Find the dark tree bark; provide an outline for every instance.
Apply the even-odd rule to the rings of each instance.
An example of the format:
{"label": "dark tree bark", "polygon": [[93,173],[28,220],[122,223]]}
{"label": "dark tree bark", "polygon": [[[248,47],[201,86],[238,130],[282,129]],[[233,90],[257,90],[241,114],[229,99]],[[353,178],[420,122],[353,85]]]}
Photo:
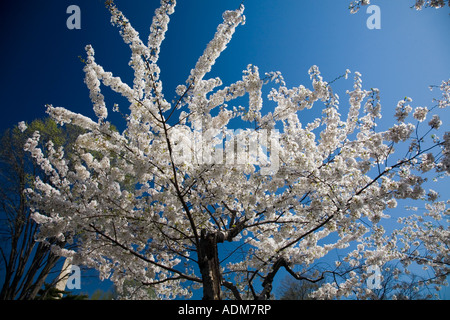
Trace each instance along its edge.
{"label": "dark tree bark", "polygon": [[[217,245],[218,241],[218,233],[207,233],[206,230],[202,230],[199,245],[198,263],[200,268],[203,284],[203,300],[221,300],[221,290],[222,276],[221,276]],[[219,242],[223,242],[223,239],[219,239]]]}

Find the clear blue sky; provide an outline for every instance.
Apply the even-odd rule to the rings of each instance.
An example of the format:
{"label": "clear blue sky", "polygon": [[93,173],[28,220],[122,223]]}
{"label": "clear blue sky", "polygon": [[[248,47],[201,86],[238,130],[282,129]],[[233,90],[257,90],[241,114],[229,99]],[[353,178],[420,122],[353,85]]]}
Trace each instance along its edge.
{"label": "clear blue sky", "polygon": [[[232,41],[211,72],[211,76],[220,76],[226,85],[240,79],[243,71],[249,63],[259,66],[260,72],[281,71],[289,87],[303,85],[311,87],[307,70],[313,65],[318,65],[325,80],[331,81],[347,70],[362,72],[364,89],[375,87],[381,90],[383,122],[391,123],[397,101],[407,96],[413,98],[413,106],[432,106],[431,98],[439,96],[439,92],[429,92],[428,87],[450,78],[450,9],[429,9],[418,12],[410,8],[414,0],[372,0],[381,10],[381,30],[369,30],[366,26],[367,15],[364,9],[352,16],[348,9],[349,0],[245,0],[247,24],[238,28]],[[91,43],[96,51],[96,59],[105,69],[131,83],[132,74],[128,66],[130,49],[122,41],[117,29],[110,24],[110,16],[102,0],[73,0],[19,1],[5,0],[0,3],[0,27],[2,46],[0,51],[2,108],[4,114],[0,121],[2,130],[23,120],[28,121],[45,116],[45,103],[93,116],[88,90],[83,82],[84,75],[78,55],[85,56],[84,46]],[[242,0],[178,0],[160,56],[160,64],[166,97],[171,101],[176,85],[184,83],[191,69],[215,32],[223,11],[238,8]],[[159,6],[159,0],[115,0],[117,4],[146,41],[155,8]],[[81,30],[66,29],[67,6],[77,4],[81,10]],[[346,101],[345,90],[352,88],[352,80],[337,82],[343,107]],[[127,108],[123,100],[114,95],[107,95],[109,107],[118,102],[123,111]],[[448,112],[440,116],[448,127]],[[448,191],[443,191],[444,199],[448,199]]]}

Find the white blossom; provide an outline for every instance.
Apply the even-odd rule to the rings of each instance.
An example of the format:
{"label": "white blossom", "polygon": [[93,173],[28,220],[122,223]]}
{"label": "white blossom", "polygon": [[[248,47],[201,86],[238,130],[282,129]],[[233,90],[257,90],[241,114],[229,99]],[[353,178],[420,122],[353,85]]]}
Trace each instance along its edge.
{"label": "white blossom", "polygon": [[18,123],[18,127],[21,132],[24,132],[27,128],[27,127],[24,121],[22,121]]}
{"label": "white blossom", "polygon": [[400,100],[397,105],[396,110],[395,116],[399,122],[403,122],[412,110],[412,107],[408,104],[407,103],[412,101],[412,99],[407,97],[403,100]]}
{"label": "white blossom", "polygon": [[414,112],[413,117],[419,121],[419,122],[423,122],[426,118],[428,111],[427,107],[417,107]]}
{"label": "white blossom", "polygon": [[437,130],[438,129],[439,129],[442,124],[442,122],[439,117],[438,115],[433,115],[432,119],[429,121],[428,125],[432,128]]}

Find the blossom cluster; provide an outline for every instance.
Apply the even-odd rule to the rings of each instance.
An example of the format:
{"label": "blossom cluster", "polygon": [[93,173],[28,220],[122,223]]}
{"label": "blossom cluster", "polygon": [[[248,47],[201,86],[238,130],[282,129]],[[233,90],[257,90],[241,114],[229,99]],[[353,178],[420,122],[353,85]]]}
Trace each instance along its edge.
{"label": "blossom cluster", "polygon": [[[444,0],[416,0],[414,7],[415,9],[420,10],[425,7],[430,7],[438,9],[439,8],[445,7],[446,1]],[[450,7],[450,1],[447,1],[447,2]]]}
{"label": "blossom cluster", "polygon": [[[429,7],[437,9],[445,7],[446,3],[450,6],[450,1],[442,0],[415,0],[415,4],[412,6],[417,10],[421,10],[424,8],[429,8]],[[358,12],[361,6],[369,5],[370,4],[370,0],[354,0],[350,3],[349,7],[351,11],[351,13],[355,13]]]}

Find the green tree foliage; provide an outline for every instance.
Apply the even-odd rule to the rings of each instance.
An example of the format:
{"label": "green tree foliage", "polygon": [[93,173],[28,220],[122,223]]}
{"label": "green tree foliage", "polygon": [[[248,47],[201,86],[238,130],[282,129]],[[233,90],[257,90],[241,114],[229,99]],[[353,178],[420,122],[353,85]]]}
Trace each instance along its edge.
{"label": "green tree foliage", "polygon": [[89,299],[92,300],[113,300],[117,298],[117,295],[115,291],[113,290],[104,291],[100,289],[97,289],[97,290],[93,292]]}

